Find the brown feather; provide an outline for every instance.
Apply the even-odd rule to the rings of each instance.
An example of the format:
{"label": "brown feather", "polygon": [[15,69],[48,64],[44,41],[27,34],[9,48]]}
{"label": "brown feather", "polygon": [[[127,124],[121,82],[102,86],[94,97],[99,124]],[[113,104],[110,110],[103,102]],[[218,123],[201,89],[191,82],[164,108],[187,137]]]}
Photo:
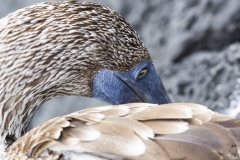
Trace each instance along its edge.
{"label": "brown feather", "polygon": [[[185,104],[151,105],[140,103],[123,106],[122,110],[120,106],[90,108],[51,120],[44,124],[32,130],[25,135],[8,148],[7,155],[10,160],[17,157],[26,159],[26,158],[46,156],[50,159],[51,156],[60,156],[55,153],[61,153],[64,158],[78,155],[96,157],[102,157],[106,159],[129,159],[140,160],[151,159],[156,160],[161,159],[165,160],[180,159],[189,160],[193,159],[216,160],[220,159],[231,160],[231,154],[229,150],[234,142],[237,146],[237,151],[240,151],[239,132],[240,124],[238,119],[227,117],[212,111],[201,105],[189,104]],[[171,115],[166,116],[162,113],[155,113],[163,111],[165,113],[171,113],[172,111],[178,115]],[[207,113],[207,116],[199,116]],[[137,116],[140,120],[136,120]],[[223,117],[222,121],[219,117]],[[148,111],[145,113],[142,111]],[[52,152],[47,152],[49,150]]]}
{"label": "brown feather", "polygon": [[132,115],[134,119],[139,120],[146,120],[163,119],[175,119],[180,118],[187,119],[192,118],[192,114],[191,109],[184,106],[178,105],[172,104],[174,105],[165,104],[160,106],[152,106],[138,112],[134,113]]}
{"label": "brown feather", "polygon": [[147,126],[151,128],[155,134],[172,134],[181,133],[187,130],[188,130],[189,126],[188,128],[188,123],[180,120],[151,120],[147,121],[143,121],[142,123]]}

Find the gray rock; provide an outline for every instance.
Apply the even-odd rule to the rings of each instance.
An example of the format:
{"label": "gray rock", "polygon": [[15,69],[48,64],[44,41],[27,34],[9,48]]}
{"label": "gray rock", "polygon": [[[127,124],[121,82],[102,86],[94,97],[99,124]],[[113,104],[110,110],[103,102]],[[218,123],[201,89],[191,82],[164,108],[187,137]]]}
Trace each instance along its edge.
{"label": "gray rock", "polygon": [[226,107],[230,105],[230,98],[237,84],[237,80],[240,74],[239,70],[240,60],[240,43],[236,43],[231,45],[225,49],[221,51],[200,51],[187,57],[180,63],[171,66],[167,65],[163,67],[158,71],[161,73],[163,81],[165,80],[164,84],[167,89],[167,91],[175,102],[192,102],[202,104],[208,106],[212,109],[221,112],[225,112]]}

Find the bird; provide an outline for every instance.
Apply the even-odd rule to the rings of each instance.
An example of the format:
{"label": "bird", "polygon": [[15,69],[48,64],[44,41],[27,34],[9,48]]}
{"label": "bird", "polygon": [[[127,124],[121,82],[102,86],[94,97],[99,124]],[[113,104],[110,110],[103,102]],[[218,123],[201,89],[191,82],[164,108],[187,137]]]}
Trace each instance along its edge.
{"label": "bird", "polygon": [[[148,50],[135,30],[115,11],[106,6],[90,2],[63,1],[59,2],[43,2],[21,9],[10,14],[0,20],[0,116],[0,158],[5,159],[111,159],[206,159],[231,159],[230,149],[232,144],[236,144],[238,152],[239,142],[238,138],[239,120],[231,117],[214,112],[201,105],[188,103],[172,103],[154,66]],[[27,132],[27,127],[37,109],[45,102],[51,98],[65,95],[72,95],[92,97],[109,103],[110,105],[90,108],[55,118]]]}

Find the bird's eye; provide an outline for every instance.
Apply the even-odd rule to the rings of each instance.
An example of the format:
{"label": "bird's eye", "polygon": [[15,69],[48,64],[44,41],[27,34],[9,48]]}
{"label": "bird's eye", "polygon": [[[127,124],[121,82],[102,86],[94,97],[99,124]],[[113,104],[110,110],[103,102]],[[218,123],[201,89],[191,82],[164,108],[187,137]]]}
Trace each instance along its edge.
{"label": "bird's eye", "polygon": [[148,71],[147,67],[146,69],[145,67],[143,70],[142,69],[138,75],[137,79],[141,79],[145,77]]}

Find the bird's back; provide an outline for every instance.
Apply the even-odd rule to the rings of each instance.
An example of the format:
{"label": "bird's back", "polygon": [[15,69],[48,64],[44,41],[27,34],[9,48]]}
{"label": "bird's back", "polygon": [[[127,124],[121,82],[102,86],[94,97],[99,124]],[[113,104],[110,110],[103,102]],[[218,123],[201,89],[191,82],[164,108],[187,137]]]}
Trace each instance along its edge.
{"label": "bird's back", "polygon": [[116,106],[107,106],[91,108],[53,119],[32,130],[25,135],[8,148],[7,155],[9,159],[25,159],[29,158],[60,159],[88,158],[97,159],[113,159],[160,160],[180,159],[189,160],[207,160],[220,159],[229,160],[238,154],[231,153],[231,147],[234,143],[238,149],[235,150],[239,151],[239,133],[240,125],[239,120],[216,113],[203,106],[195,104],[180,103],[176,103],[161,105],[156,105],[144,103],[135,103]]}

